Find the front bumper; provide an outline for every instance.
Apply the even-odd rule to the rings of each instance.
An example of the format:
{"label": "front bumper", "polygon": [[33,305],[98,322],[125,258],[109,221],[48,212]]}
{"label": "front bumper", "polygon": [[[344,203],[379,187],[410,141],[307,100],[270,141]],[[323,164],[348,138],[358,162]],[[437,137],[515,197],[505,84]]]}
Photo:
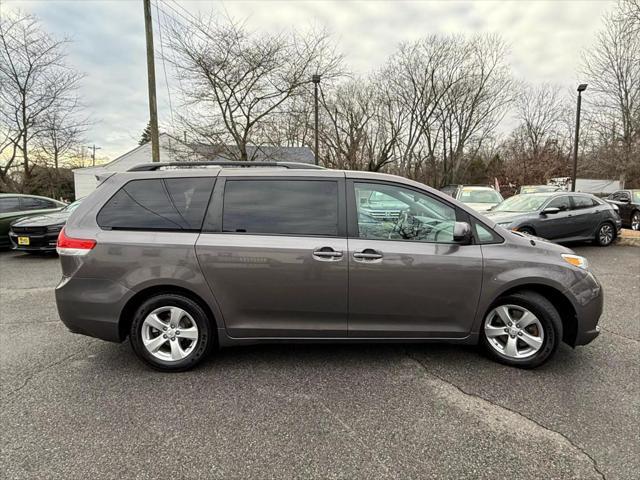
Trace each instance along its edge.
{"label": "front bumper", "polygon": [[133,297],[134,292],[116,282],[104,279],[63,277],[55,290],[56,302],[60,318],[71,332],[90,336],[113,342],[121,342],[126,336],[126,332],[121,331],[120,324],[120,316],[125,304]]}
{"label": "front bumper", "polygon": [[[25,251],[31,251],[50,252],[56,250],[56,245],[59,232],[50,232],[42,234],[22,233],[16,233],[10,230],[9,235],[11,245],[14,250]],[[29,245],[22,245],[18,243],[18,237],[25,237],[29,238]]]}
{"label": "front bumper", "polygon": [[600,328],[598,323],[603,311],[604,297],[602,287],[592,272],[587,272],[584,278],[572,286],[569,290],[575,300],[574,305],[576,309],[577,328],[575,340],[572,346],[585,345],[593,341],[600,333]]}

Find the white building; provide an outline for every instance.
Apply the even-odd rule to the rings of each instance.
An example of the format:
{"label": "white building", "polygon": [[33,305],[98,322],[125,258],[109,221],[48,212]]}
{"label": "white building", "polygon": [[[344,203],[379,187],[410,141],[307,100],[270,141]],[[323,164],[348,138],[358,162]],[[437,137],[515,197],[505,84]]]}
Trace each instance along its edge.
{"label": "white building", "polygon": [[[152,155],[150,142],[137,147],[106,164],[93,167],[73,169],[74,178],[75,198],[83,198],[92,192],[97,186],[96,175],[112,172],[123,172],[137,165],[151,162]],[[160,137],[160,161],[165,162],[206,160],[213,161],[226,160],[230,159],[228,152],[235,147],[224,146],[218,147],[202,144],[183,144],[164,132]],[[314,163],[314,154],[308,147],[285,147],[251,146],[247,148],[250,160],[266,160],[308,163]]]}

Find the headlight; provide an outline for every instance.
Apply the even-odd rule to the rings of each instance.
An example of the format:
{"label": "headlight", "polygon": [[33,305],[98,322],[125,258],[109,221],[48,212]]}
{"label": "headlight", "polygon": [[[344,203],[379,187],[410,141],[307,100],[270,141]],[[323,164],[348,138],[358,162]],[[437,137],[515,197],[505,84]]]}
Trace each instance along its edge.
{"label": "headlight", "polygon": [[576,267],[587,270],[588,266],[588,262],[587,259],[581,256],[570,254],[561,254],[562,258],[568,263]]}
{"label": "headlight", "polygon": [[47,232],[51,232],[53,233],[58,232],[62,229],[64,225],[62,224],[58,224],[60,225],[52,225],[47,227]]}

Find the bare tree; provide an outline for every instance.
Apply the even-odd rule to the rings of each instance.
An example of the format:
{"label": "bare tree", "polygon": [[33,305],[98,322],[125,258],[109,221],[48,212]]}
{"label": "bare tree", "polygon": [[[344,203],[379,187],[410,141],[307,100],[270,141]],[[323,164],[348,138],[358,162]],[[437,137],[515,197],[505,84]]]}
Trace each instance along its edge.
{"label": "bare tree", "polygon": [[305,92],[313,74],[320,74],[326,82],[340,74],[341,57],[334,52],[327,33],[322,31],[301,35],[296,32],[258,35],[248,32],[243,25],[231,22],[216,23],[212,16],[207,20],[201,19],[189,26],[176,22],[168,24],[167,45],[173,54],[170,60],[175,64],[192,113],[183,117],[183,122],[193,136],[221,146],[230,142],[235,146],[228,154],[239,160],[248,160],[248,145],[258,142],[262,124],[274,116],[285,113],[291,100]]}
{"label": "bare tree", "polygon": [[634,168],[640,160],[640,53],[640,20],[628,14],[633,8],[637,15],[637,2],[627,1],[621,4],[621,8],[605,18],[603,28],[598,34],[595,45],[583,57],[583,74],[589,85],[590,95],[585,98],[587,105],[586,113],[592,135],[599,139],[596,153],[591,157],[597,157],[603,173],[616,175],[624,182],[627,178],[629,171]]}
{"label": "bare tree", "polygon": [[32,141],[44,130],[44,118],[54,109],[61,112],[69,108],[73,109],[77,103],[76,89],[83,76],[69,67],[65,62],[67,40],[57,40],[42,30],[38,21],[35,17],[18,12],[4,14],[0,22],[0,128],[9,141],[8,147],[11,151],[8,161],[0,171],[0,175],[4,176],[15,161],[21,157],[24,178],[28,178],[31,170],[30,159]]}

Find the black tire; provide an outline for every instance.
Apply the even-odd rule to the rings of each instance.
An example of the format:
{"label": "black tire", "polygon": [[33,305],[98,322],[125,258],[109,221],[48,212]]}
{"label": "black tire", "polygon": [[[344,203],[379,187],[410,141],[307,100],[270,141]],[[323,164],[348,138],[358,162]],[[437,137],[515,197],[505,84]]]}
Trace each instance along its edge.
{"label": "black tire", "polygon": [[598,246],[604,247],[608,246],[612,244],[616,237],[616,229],[614,225],[610,222],[603,222],[596,231],[595,241]]}
{"label": "black tire", "polygon": [[[482,323],[480,334],[480,342],[485,352],[494,360],[507,365],[526,369],[538,367],[550,359],[556,352],[563,335],[563,331],[561,318],[553,304],[543,296],[533,291],[522,291],[498,298],[486,313]],[[542,345],[536,353],[530,357],[519,359],[509,357],[497,351],[489,342],[485,333],[485,325],[489,318],[490,311],[502,305],[515,305],[525,308],[535,315],[541,324],[544,334]]]}
{"label": "black tire", "polygon": [[[640,211],[637,210],[633,212],[630,218],[630,220],[631,218],[630,229],[636,231],[640,231]],[[635,222],[635,229],[634,226],[634,220]]]}
{"label": "black tire", "polygon": [[[211,322],[203,308],[196,302],[189,298],[178,294],[167,293],[153,296],[142,303],[136,310],[130,329],[130,342],[134,351],[139,358],[147,364],[157,370],[176,372],[185,371],[194,367],[208,355],[214,345],[214,330]],[[178,307],[188,313],[196,324],[198,332],[198,336],[195,347],[184,359],[172,361],[165,361],[155,357],[151,353],[144,345],[142,337],[142,329],[146,317],[155,310],[164,307]]]}
{"label": "black tire", "polygon": [[535,234],[535,232],[532,228],[528,227],[521,227],[523,228],[518,228],[517,231],[530,235],[534,236]]}

